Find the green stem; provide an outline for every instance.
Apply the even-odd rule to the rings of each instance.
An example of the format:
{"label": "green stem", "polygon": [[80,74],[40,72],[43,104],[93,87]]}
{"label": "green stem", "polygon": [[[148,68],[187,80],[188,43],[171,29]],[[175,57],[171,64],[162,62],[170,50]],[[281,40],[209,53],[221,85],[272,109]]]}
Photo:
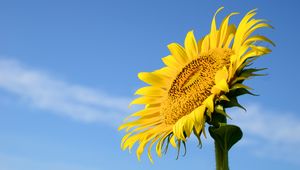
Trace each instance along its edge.
{"label": "green stem", "polygon": [[215,142],[215,149],[216,165],[216,170],[229,170],[228,161],[228,151],[225,149],[224,151],[219,144],[215,141],[214,144]]}
{"label": "green stem", "polygon": [[[215,150],[216,164],[216,170],[229,170],[228,161],[228,151],[226,147],[226,149],[222,149],[222,148],[218,142],[216,141],[214,142],[215,146]],[[219,123],[227,124],[227,120],[225,116],[223,115],[218,115],[218,117],[214,117],[218,120],[218,126],[217,124],[218,128],[220,125]],[[223,147],[225,146],[225,142],[223,145],[224,145]]]}

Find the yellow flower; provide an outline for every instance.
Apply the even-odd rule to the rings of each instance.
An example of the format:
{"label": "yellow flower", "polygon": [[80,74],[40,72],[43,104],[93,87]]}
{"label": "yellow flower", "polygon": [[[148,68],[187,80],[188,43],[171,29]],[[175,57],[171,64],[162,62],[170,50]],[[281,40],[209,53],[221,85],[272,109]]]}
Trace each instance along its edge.
{"label": "yellow flower", "polygon": [[256,10],[252,10],[245,15],[237,27],[229,22],[230,17],[239,13],[232,13],[224,18],[219,28],[217,28],[215,19],[216,15],[223,7],[215,13],[212,21],[210,33],[205,36],[197,42],[192,31],[188,32],[184,42],[184,47],[176,43],[172,43],[168,45],[171,54],[161,59],[166,66],[152,72],[142,72],[138,74],[139,79],[150,85],[139,89],[134,93],[141,96],[130,103],[145,105],[143,109],[129,116],[126,122],[119,127],[119,130],[126,129],[127,134],[123,138],[121,142],[121,148],[131,150],[135,143],[139,144],[136,151],[137,156],[139,160],[141,155],[148,144],[148,157],[152,163],[151,149],[156,143],[156,154],[161,157],[163,148],[167,148],[169,143],[175,148],[179,149],[181,143],[185,144],[187,138],[193,133],[200,140],[200,135],[204,133],[205,123],[210,121],[212,114],[226,114],[224,108],[235,106],[240,106],[237,102],[236,97],[243,94],[250,93],[247,86],[243,85],[242,82],[250,77],[255,76],[254,72],[261,69],[246,68],[258,57],[272,51],[266,47],[257,45],[256,42],[264,41],[273,44],[271,40],[261,35],[251,35],[255,30],[265,27],[272,27],[264,21],[266,20],[252,18],[256,15]]}

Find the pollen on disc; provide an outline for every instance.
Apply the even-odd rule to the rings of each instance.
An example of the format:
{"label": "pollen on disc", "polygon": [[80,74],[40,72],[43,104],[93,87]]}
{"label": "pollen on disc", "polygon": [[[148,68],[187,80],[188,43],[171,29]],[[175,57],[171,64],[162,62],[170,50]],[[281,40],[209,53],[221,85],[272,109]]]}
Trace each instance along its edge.
{"label": "pollen on disc", "polygon": [[230,57],[232,54],[231,50],[227,49],[215,49],[205,54],[200,56],[196,59],[187,64],[181,71],[174,80],[168,92],[167,98],[161,105],[161,110],[160,112],[164,118],[165,124],[174,124],[182,117],[188,114],[201,105],[204,100],[211,94],[211,89],[214,85],[214,79],[216,72],[224,67],[224,66],[229,67]]}

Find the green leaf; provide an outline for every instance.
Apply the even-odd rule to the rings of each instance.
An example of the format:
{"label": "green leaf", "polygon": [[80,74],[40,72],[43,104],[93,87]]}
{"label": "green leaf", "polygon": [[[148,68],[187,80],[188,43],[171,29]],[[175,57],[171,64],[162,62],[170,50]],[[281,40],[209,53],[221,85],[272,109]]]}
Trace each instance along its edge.
{"label": "green leaf", "polygon": [[232,125],[223,125],[225,126],[216,127],[210,126],[209,128],[209,132],[211,136],[221,148],[224,151],[229,151],[232,146],[236,143],[242,138],[243,134],[241,130],[238,126]]}
{"label": "green leaf", "polygon": [[220,123],[226,123],[227,119],[226,121],[226,116],[225,116],[222,114],[215,112],[214,111],[214,115],[213,113],[211,119],[207,119],[207,123],[216,127],[218,127],[222,124]]}

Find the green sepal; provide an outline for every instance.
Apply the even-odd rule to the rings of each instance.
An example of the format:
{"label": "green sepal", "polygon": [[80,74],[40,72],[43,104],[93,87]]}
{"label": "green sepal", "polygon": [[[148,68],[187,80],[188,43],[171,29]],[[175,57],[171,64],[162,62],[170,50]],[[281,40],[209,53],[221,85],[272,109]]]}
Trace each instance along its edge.
{"label": "green sepal", "polygon": [[232,90],[229,95],[230,96],[234,96],[235,97],[243,95],[248,94],[255,96],[260,96],[257,94],[255,94],[244,88],[238,88],[240,89]]}
{"label": "green sepal", "polygon": [[177,140],[177,144],[178,148],[177,151],[177,155],[176,160],[178,160],[180,152],[181,142],[180,140]]}
{"label": "green sepal", "polygon": [[186,146],[186,142],[184,141],[182,141],[184,148],[184,152],[183,156],[185,156],[187,151]]}
{"label": "green sepal", "polygon": [[231,84],[241,83],[246,80],[250,78],[248,77],[243,77],[239,76],[241,77],[236,77],[232,82]]}
{"label": "green sepal", "polygon": [[237,70],[237,72],[241,72],[241,70],[242,70],[246,67],[248,67],[252,65],[254,60],[256,60],[256,58],[252,59],[254,58],[250,59],[247,59]]}
{"label": "green sepal", "polygon": [[255,57],[254,55],[253,57],[251,57],[245,60],[243,64],[237,69],[237,72],[241,72],[245,67],[247,67],[251,66],[256,59],[260,57],[258,56]]}
{"label": "green sepal", "polygon": [[212,119],[212,112],[211,112],[207,109],[205,113],[206,113],[206,115],[210,118],[208,119]]}
{"label": "green sepal", "polygon": [[198,147],[201,148],[202,148],[202,142],[200,138],[201,130],[198,135],[195,128],[193,128],[193,132],[196,137],[198,141]]}
{"label": "green sepal", "polygon": [[243,84],[237,83],[233,85],[230,89],[232,91],[233,90],[240,89],[244,88],[243,89],[253,90],[253,89]]}
{"label": "green sepal", "polygon": [[166,137],[168,138],[163,139],[162,148],[164,144],[166,139],[167,139],[166,145],[163,151],[163,154],[166,154],[167,153],[170,141],[170,136]]}
{"label": "green sepal", "polygon": [[255,74],[255,72],[262,71],[262,70],[266,70],[268,68],[262,68],[258,69],[254,68],[251,68],[247,69],[241,70],[240,75],[239,73],[238,77],[243,77],[247,78],[253,76],[264,76],[264,74]]}
{"label": "green sepal", "polygon": [[244,107],[240,104],[239,103],[236,97],[232,97],[231,99],[230,97],[230,101],[223,104],[225,105],[222,105],[226,108],[235,107],[235,106],[241,108],[246,111],[245,107]]}
{"label": "green sepal", "polygon": [[219,98],[219,101],[230,101],[230,100],[227,96],[223,94],[223,96],[222,94]]}
{"label": "green sepal", "polygon": [[230,119],[232,118],[225,112],[225,111],[223,106],[221,105],[217,105],[216,104],[215,109],[216,112],[221,114]]}
{"label": "green sepal", "polygon": [[252,74],[251,77],[258,76],[267,76],[269,74]]}
{"label": "green sepal", "polygon": [[222,125],[224,126],[216,127],[210,126],[209,128],[209,132],[211,136],[217,143],[221,148],[224,151],[229,151],[232,146],[236,143],[242,138],[243,134],[241,130],[238,126],[232,125]]}

